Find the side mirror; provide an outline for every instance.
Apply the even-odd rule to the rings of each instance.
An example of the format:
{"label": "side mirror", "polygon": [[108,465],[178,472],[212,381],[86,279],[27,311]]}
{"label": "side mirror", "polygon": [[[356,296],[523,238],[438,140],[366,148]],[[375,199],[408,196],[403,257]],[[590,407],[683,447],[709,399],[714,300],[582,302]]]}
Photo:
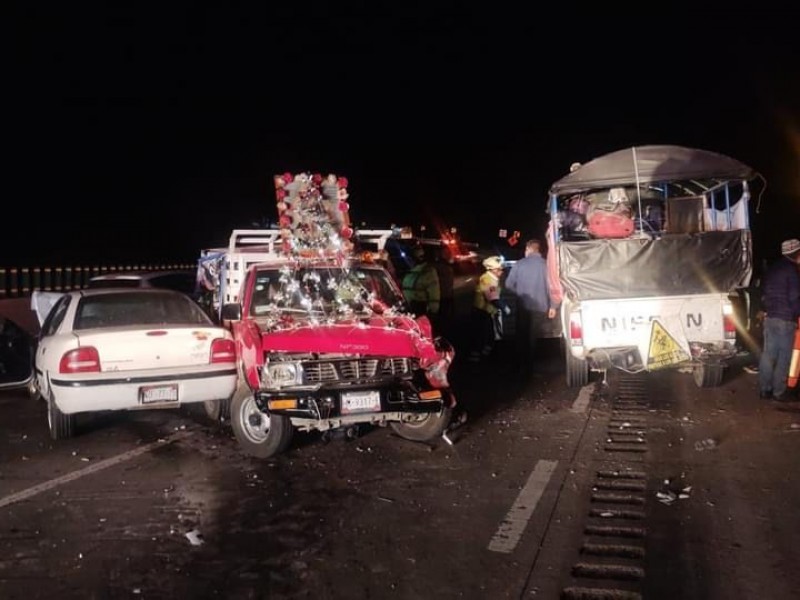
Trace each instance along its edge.
{"label": "side mirror", "polygon": [[237,321],[241,320],[242,316],[242,309],[241,304],[237,303],[231,303],[222,305],[221,316],[222,321]]}

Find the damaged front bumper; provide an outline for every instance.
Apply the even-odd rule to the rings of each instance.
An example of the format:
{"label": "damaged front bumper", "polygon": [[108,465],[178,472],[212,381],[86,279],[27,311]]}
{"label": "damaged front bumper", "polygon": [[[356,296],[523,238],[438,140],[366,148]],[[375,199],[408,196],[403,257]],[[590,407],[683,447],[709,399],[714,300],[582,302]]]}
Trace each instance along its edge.
{"label": "damaged front bumper", "polygon": [[304,389],[293,390],[285,388],[279,391],[257,390],[254,395],[258,409],[269,414],[282,415],[288,417],[296,428],[307,431],[316,430],[324,431],[346,425],[364,423],[381,424],[411,420],[422,414],[438,414],[453,405],[454,401],[450,388],[417,387],[412,381],[403,380],[387,385],[344,386],[340,387],[328,386],[314,390]]}

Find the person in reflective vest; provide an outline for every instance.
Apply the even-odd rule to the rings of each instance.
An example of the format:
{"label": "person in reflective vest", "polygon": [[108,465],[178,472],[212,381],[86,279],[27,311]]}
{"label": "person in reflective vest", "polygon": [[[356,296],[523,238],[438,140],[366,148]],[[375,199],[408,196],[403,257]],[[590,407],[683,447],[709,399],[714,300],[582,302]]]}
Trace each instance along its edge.
{"label": "person in reflective vest", "polygon": [[439,312],[440,304],[440,286],[437,272],[427,256],[423,247],[419,246],[414,249],[412,254],[417,263],[404,277],[402,283],[403,294],[410,311],[416,315],[427,315],[434,322]]}
{"label": "person in reflective vest", "polygon": [[469,359],[472,362],[478,362],[492,353],[495,341],[502,337],[502,313],[508,314],[511,310],[503,306],[501,299],[501,278],[503,270],[503,262],[500,256],[491,256],[483,261],[483,265],[486,270],[481,276],[475,289],[473,306],[474,330],[475,337]]}

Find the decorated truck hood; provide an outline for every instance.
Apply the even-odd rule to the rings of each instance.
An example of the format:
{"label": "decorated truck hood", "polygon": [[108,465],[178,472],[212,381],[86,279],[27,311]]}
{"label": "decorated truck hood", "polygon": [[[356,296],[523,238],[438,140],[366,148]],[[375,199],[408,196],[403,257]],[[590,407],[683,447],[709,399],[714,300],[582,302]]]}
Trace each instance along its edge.
{"label": "decorated truck hood", "polygon": [[430,328],[427,319],[414,320],[406,315],[392,319],[377,318],[361,321],[350,320],[329,324],[315,325],[305,324],[294,327],[285,327],[262,333],[261,337],[262,351],[267,352],[310,352],[324,354],[339,354],[381,356],[415,357],[420,359],[422,365],[435,361],[440,356],[430,336]]}

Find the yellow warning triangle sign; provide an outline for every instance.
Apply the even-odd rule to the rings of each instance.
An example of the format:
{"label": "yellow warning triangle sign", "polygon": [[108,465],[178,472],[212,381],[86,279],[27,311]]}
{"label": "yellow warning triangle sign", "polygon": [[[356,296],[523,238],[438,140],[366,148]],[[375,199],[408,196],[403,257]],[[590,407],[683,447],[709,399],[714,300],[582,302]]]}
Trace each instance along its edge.
{"label": "yellow warning triangle sign", "polygon": [[653,370],[689,360],[690,356],[677,341],[664,327],[659,321],[653,320],[652,325],[648,355],[648,369]]}

